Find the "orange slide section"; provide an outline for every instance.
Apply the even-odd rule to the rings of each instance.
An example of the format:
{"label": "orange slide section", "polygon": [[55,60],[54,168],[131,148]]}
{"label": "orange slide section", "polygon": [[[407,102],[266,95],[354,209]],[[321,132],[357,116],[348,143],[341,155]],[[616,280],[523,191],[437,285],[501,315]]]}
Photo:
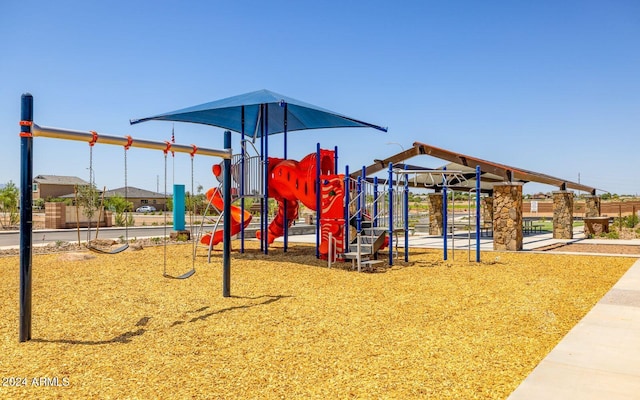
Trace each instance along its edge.
{"label": "orange slide section", "polygon": [[[248,211],[244,210],[244,218],[242,218],[242,211],[240,207],[231,205],[231,235],[234,235],[240,232],[242,222],[243,220],[245,229],[252,219],[252,215]],[[208,245],[215,245],[223,241],[223,229],[219,229],[214,232],[210,232],[206,234],[201,238],[200,243]],[[207,198],[217,209],[222,210],[224,207],[224,201],[218,188],[211,188],[206,193]]]}
{"label": "orange slide section", "polygon": [[[298,162],[294,160],[269,157],[269,197],[275,199],[278,204],[277,214],[269,226],[267,233],[267,242],[272,244],[275,239],[284,235],[284,227],[285,215],[284,207],[286,203],[286,219],[289,227],[298,217],[299,203],[301,202],[312,211],[316,209],[316,192],[315,184],[317,164],[317,153],[311,153]],[[334,155],[332,151],[321,149],[320,162],[321,173],[332,172],[334,167]],[[258,240],[262,238],[259,230],[256,234]]]}
{"label": "orange slide section", "polygon": [[[286,202],[286,219],[289,227],[298,217],[299,204],[298,201],[290,200],[277,196],[275,198],[278,203],[278,210],[276,216],[269,225],[267,239],[269,244],[273,243],[275,239],[284,235],[285,213],[284,209],[285,209],[284,205]],[[261,237],[261,232],[257,230],[256,236],[259,240]]]}
{"label": "orange slide section", "polygon": [[[284,235],[286,221],[289,227],[298,217],[300,203],[312,210],[316,210],[316,171],[318,167],[318,158],[316,153],[311,153],[299,161],[272,157],[268,159],[269,170],[268,197],[275,199],[278,205],[277,214],[269,225],[267,232],[267,243],[273,243],[275,239]],[[325,185],[329,194],[324,195],[330,199],[326,201],[330,208],[322,210],[323,215],[335,218],[334,213],[339,216],[343,215],[342,201],[334,201],[342,198],[344,191]],[[244,211],[244,219],[240,208],[236,206],[231,206],[231,235],[238,234],[243,220],[245,228],[249,223],[252,216],[248,211]],[[320,150],[320,176],[327,176],[334,173],[334,152],[330,150]],[[219,209],[223,209],[224,201],[217,188],[213,188],[206,192],[207,198]],[[222,242],[223,230],[219,229],[215,232],[209,233],[202,238],[201,242],[208,245],[211,241],[213,245]],[[330,227],[334,234],[334,238],[341,239],[342,234],[337,221]],[[220,177],[222,169],[220,165],[214,165],[212,169],[215,176]],[[327,234],[323,234],[321,238],[322,243],[327,240]],[[326,251],[327,244],[321,243],[320,247]],[[261,231],[257,231],[256,236],[261,240]],[[325,231],[329,228],[328,221],[325,221]],[[337,206],[333,213],[328,210]],[[339,186],[343,179],[338,177]]]}

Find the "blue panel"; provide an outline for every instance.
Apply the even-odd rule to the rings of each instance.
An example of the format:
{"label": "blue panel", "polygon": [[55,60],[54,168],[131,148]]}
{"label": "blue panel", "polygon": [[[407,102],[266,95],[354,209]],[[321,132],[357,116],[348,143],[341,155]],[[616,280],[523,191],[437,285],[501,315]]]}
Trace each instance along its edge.
{"label": "blue panel", "polygon": [[185,230],[185,186],[182,184],[173,184],[173,231],[181,231]]}

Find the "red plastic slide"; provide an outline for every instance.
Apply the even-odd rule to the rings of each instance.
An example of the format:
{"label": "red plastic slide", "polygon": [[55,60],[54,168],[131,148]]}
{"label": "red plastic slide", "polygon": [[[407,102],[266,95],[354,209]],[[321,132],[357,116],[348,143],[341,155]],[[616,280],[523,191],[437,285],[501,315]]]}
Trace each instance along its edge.
{"label": "red plastic slide", "polygon": [[[269,225],[267,233],[267,240],[269,244],[273,243],[275,239],[284,235],[285,211],[284,203],[286,203],[287,214],[286,219],[289,226],[298,218],[299,202],[294,200],[289,200],[275,195],[275,198],[278,203],[278,210],[276,216]],[[257,230],[256,236],[259,240],[261,237],[261,232]]]}
{"label": "red plastic slide", "polygon": [[[234,235],[240,232],[242,222],[243,220],[245,229],[252,219],[252,215],[248,211],[244,210],[244,218],[242,218],[242,211],[240,207],[231,205],[231,235]],[[202,244],[215,246],[217,244],[223,241],[223,229],[219,229],[214,232],[210,232],[204,235],[203,236],[200,241]],[[206,193],[207,198],[217,209],[222,210],[224,207],[224,201],[218,188],[211,188]]]}
{"label": "red plastic slide", "polygon": [[[276,216],[269,226],[267,234],[267,243],[272,243],[276,238],[284,235],[284,204],[287,204],[286,219],[289,226],[298,218],[299,201],[312,210],[316,209],[315,183],[317,164],[317,153],[311,153],[299,161],[279,158],[269,157],[269,197],[275,199],[278,203],[278,210]],[[334,165],[333,152],[328,150],[321,150],[320,163],[321,171],[332,171]],[[261,232],[257,231],[257,238],[261,240]]]}

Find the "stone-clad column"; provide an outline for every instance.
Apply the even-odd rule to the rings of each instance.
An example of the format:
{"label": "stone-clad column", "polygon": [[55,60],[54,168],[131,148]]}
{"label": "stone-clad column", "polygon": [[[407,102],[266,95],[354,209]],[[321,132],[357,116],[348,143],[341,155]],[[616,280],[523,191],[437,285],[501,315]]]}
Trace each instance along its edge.
{"label": "stone-clad column", "polygon": [[523,249],[523,243],[522,192],[522,183],[499,183],[494,185],[493,210],[493,246],[494,250],[518,251]]}
{"label": "stone-clad column", "polygon": [[585,211],[584,218],[595,217],[599,217],[601,212],[600,201],[600,197],[595,195],[586,195],[585,198]]}
{"label": "stone-clad column", "polygon": [[567,191],[552,191],[553,203],[553,239],[573,239],[573,192]]}
{"label": "stone-clad column", "polygon": [[481,197],[481,220],[485,226],[493,223],[493,196]]}
{"label": "stone-clad column", "polygon": [[429,206],[429,235],[443,235],[443,216],[442,212],[443,202],[443,195],[442,192],[428,194]]}

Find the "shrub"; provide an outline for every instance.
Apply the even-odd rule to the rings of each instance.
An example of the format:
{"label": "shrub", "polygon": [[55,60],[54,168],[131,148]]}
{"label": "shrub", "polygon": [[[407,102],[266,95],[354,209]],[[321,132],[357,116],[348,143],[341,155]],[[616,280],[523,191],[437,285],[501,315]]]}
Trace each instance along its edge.
{"label": "shrub", "polygon": [[599,237],[610,239],[619,239],[619,234],[617,231],[613,230],[611,232],[605,233],[600,234]]}
{"label": "shrub", "polygon": [[0,220],[0,227],[4,228],[8,228],[15,225],[19,222],[19,213],[18,204],[20,196],[17,186],[11,181],[3,188],[0,190],[0,211],[2,214]]}
{"label": "shrub", "polygon": [[639,218],[637,214],[630,214],[632,215],[625,216],[623,219],[623,224],[628,228],[634,228],[639,222]]}

